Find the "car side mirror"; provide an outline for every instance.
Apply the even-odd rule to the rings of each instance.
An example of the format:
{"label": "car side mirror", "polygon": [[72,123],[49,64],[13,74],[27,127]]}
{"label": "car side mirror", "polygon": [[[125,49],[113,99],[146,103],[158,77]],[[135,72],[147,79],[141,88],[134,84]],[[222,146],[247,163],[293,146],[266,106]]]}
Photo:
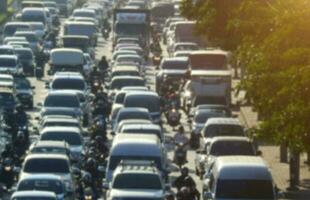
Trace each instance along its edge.
{"label": "car side mirror", "polygon": [[262,156],[263,155],[262,151],[258,150],[256,153],[257,156]]}

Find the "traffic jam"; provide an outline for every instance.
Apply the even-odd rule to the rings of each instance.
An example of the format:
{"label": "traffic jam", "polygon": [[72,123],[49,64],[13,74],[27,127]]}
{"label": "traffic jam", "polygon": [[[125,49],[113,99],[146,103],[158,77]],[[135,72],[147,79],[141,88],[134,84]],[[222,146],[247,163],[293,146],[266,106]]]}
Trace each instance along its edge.
{"label": "traffic jam", "polygon": [[247,130],[238,118],[233,101],[233,81],[230,63],[230,53],[220,49],[206,46],[203,39],[195,35],[195,21],[188,20],[180,15],[181,0],[55,0],[21,0],[17,11],[12,18],[3,25],[0,36],[0,151],[0,199],[23,200],[159,200],[267,199],[272,200],[281,198],[281,192],[276,185],[254,137]]}

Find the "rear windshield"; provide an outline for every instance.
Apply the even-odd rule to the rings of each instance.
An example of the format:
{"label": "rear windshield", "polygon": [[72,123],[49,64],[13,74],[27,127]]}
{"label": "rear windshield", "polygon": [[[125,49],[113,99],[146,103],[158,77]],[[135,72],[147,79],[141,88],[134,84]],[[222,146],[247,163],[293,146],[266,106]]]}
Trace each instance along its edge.
{"label": "rear windshield", "polygon": [[191,55],[190,58],[191,68],[199,70],[199,69],[204,70],[226,70],[227,68],[227,59],[225,55]]}
{"label": "rear windshield", "polygon": [[0,58],[0,67],[16,67],[16,63],[17,64],[15,59]]}
{"label": "rear windshield", "polygon": [[64,95],[50,95],[49,97],[48,95],[44,103],[45,108],[46,107],[67,107],[76,108],[80,106],[79,103],[78,98],[76,96]]}
{"label": "rear windshield", "polygon": [[145,108],[149,110],[149,112],[160,112],[160,99],[154,96],[142,95],[133,95],[125,98],[124,106],[127,107],[140,107]]}
{"label": "rear windshield", "polygon": [[30,89],[31,87],[30,82],[26,79],[20,78],[18,78],[14,80],[15,85],[16,89]]}
{"label": "rear windshield", "polygon": [[41,13],[27,14],[23,14],[21,18],[23,20],[21,21],[32,22],[42,22],[44,24],[46,23],[45,18],[43,12]]}
{"label": "rear windshield", "polygon": [[64,132],[49,132],[42,135],[41,136],[41,140],[44,141],[48,140],[57,141],[64,141],[68,143],[70,145],[82,145],[82,141],[81,137],[77,134],[76,133]]}
{"label": "rear windshield", "polygon": [[126,129],[121,132],[126,133],[134,133],[149,134],[153,134],[158,136],[158,138],[162,139],[161,136],[160,131],[153,129]]}
{"label": "rear windshield", "polygon": [[163,69],[169,69],[180,70],[184,70],[188,68],[188,62],[182,61],[164,61],[161,67]]}
{"label": "rear windshield", "polygon": [[53,89],[65,89],[80,90],[84,90],[85,88],[85,82],[83,80],[75,79],[55,79],[57,80],[53,81],[52,86]]}
{"label": "rear windshield", "polygon": [[121,160],[139,160],[154,161],[154,162],[159,170],[161,170],[163,169],[162,166],[161,158],[160,157],[148,156],[117,156],[111,155],[109,161],[109,170],[115,170],[116,166],[117,167]]}
{"label": "rear windshield", "polygon": [[72,127],[78,127],[80,126],[76,123],[70,122],[46,122],[44,125],[44,127],[53,127],[57,126]]}
{"label": "rear windshield", "polygon": [[124,100],[125,94],[126,93],[120,93],[116,95],[115,99],[115,103],[120,104],[122,104]]}
{"label": "rear windshield", "polygon": [[14,34],[18,28],[19,30],[21,29],[28,30],[30,29],[29,25],[25,25],[27,24],[23,25],[11,25],[5,26],[4,33],[4,35],[9,36],[15,35]]}
{"label": "rear windshield", "polygon": [[144,86],[145,84],[143,80],[141,79],[116,79],[114,80],[113,80],[111,85],[111,89],[121,89],[122,87],[129,86]]}
{"label": "rear windshield", "polygon": [[23,50],[16,49],[15,51],[20,59],[25,60],[31,60],[33,59],[33,55],[31,51]]}
{"label": "rear windshield", "polygon": [[64,189],[63,185],[61,181],[51,180],[23,180],[18,186],[17,191],[30,191],[28,190],[46,191],[53,192],[57,194],[62,194],[64,193]]}
{"label": "rear windshield", "polygon": [[204,136],[206,137],[210,137],[227,136],[243,136],[245,135],[242,127],[238,125],[226,125],[222,124],[220,125],[211,125],[206,128],[204,132]]}
{"label": "rear windshield", "polygon": [[[15,54],[14,51],[15,50],[3,48],[0,48],[0,55],[14,55]],[[6,58],[1,58],[1,60],[4,59]]]}
{"label": "rear windshield", "polygon": [[65,148],[53,147],[35,147],[30,151],[33,153],[52,153],[61,154],[65,154],[67,153]]}
{"label": "rear windshield", "polygon": [[160,177],[158,175],[144,174],[120,174],[114,180],[112,188],[119,189],[144,189],[159,190],[163,189],[161,183]]}
{"label": "rear windshield", "polygon": [[251,156],[255,155],[254,150],[250,142],[229,141],[228,141],[223,141],[219,142],[216,142],[216,143],[212,145],[210,152],[211,155],[219,156],[234,155],[247,155]]}
{"label": "rear windshield", "polygon": [[217,117],[225,117],[226,115],[227,114],[223,111],[217,110],[213,110],[215,111],[205,112],[199,113],[199,114],[195,116],[194,121],[197,123],[205,123],[208,119],[214,117],[212,118]]}
{"label": "rear windshield", "polygon": [[148,113],[140,112],[124,112],[126,113],[119,112],[118,121],[119,122],[123,120],[130,119],[145,119],[149,120],[150,118],[149,119],[149,115]]}
{"label": "rear windshield", "polygon": [[216,198],[223,199],[274,199],[274,195],[273,186],[272,182],[269,180],[226,180],[218,179],[216,190]]}
{"label": "rear windshield", "polygon": [[96,30],[96,27],[91,25],[84,25],[86,26],[82,25],[83,26],[79,25],[71,25],[66,27],[65,28],[65,35],[83,35],[90,36],[94,34],[95,34]]}
{"label": "rear windshield", "polygon": [[73,16],[76,17],[86,17],[95,18],[95,14],[91,12],[77,11],[73,13]]}
{"label": "rear windshield", "polygon": [[55,198],[45,197],[17,197],[15,198],[11,199],[13,200],[57,200]]}
{"label": "rear windshield", "polygon": [[68,173],[70,172],[69,168],[69,164],[66,160],[62,159],[46,158],[47,159],[41,158],[39,159],[31,159],[27,161],[26,162],[24,166],[24,172],[29,173]]}

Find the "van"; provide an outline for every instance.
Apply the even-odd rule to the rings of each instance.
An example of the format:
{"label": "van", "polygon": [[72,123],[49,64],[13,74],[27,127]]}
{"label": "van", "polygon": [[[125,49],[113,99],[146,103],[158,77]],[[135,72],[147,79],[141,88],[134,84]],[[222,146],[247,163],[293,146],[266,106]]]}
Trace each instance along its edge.
{"label": "van", "polygon": [[251,156],[222,156],[224,157],[219,157],[211,168],[209,172],[205,175],[203,185],[203,200],[216,200],[229,199],[231,200],[236,199],[259,200],[257,199],[266,200],[274,200],[278,199],[278,193],[270,171],[261,157]]}
{"label": "van", "polygon": [[50,58],[50,69],[48,72],[49,74],[53,74],[58,71],[62,71],[79,72],[83,74],[84,57],[82,51],[78,49],[68,48],[57,48],[52,50],[51,49]]}
{"label": "van", "polygon": [[90,22],[72,21],[67,21],[64,26],[64,34],[62,35],[77,35],[88,36],[90,40],[90,44],[94,46],[98,45],[97,44],[97,39],[98,37],[97,32],[97,28],[95,24],[95,23]]}
{"label": "van", "polygon": [[159,170],[165,178],[167,175],[167,164],[166,153],[162,144],[159,139],[156,135],[144,134],[123,134],[119,134],[115,136],[110,150],[110,155],[108,159],[106,171],[106,182],[111,182],[112,180],[113,173],[116,168],[122,160],[146,160],[153,161],[156,165]]}
{"label": "van", "polygon": [[206,50],[194,51],[189,54],[189,69],[193,71],[194,70],[230,70],[229,59],[229,53],[225,51],[218,49],[213,49],[209,50]]}

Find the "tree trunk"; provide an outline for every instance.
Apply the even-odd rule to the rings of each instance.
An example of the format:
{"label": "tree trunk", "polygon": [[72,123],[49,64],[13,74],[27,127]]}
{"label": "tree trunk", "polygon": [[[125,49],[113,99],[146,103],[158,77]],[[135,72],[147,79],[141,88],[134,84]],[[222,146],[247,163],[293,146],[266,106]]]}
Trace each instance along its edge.
{"label": "tree trunk", "polygon": [[286,144],[282,142],[280,146],[280,162],[285,163],[289,162],[288,161],[288,157],[287,146]]}
{"label": "tree trunk", "polygon": [[290,154],[289,170],[290,174],[290,184],[288,189],[290,190],[294,190],[298,189],[297,185],[298,186],[300,182],[300,152],[296,151],[291,151]]}

